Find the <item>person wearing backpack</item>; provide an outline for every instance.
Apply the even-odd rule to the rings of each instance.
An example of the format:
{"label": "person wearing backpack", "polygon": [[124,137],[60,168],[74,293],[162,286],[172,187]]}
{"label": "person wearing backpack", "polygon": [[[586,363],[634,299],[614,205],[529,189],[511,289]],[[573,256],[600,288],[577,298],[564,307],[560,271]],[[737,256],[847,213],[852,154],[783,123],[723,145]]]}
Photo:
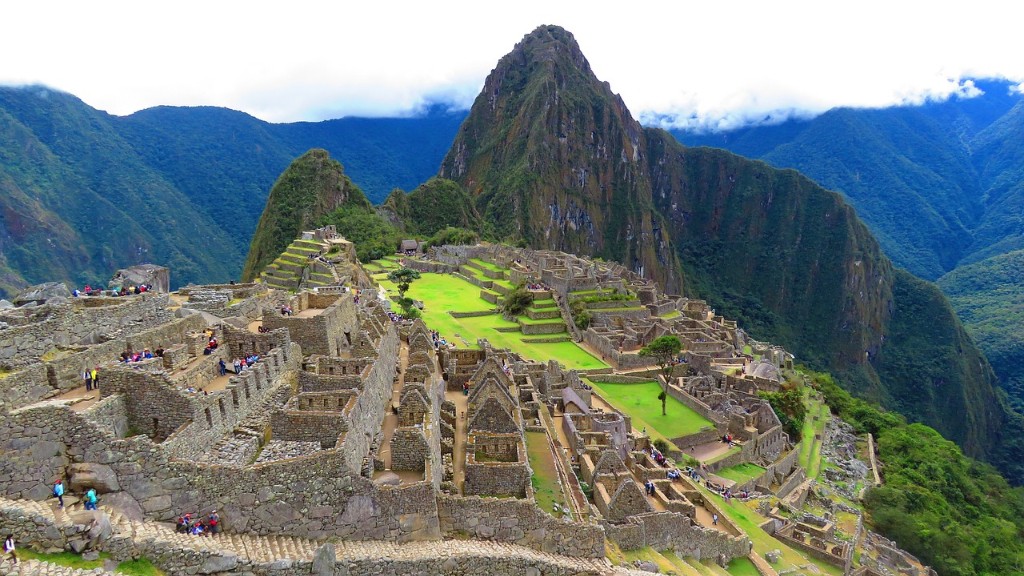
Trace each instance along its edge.
{"label": "person wearing backpack", "polygon": [[61,478],[56,478],[53,489],[53,495],[58,499],[60,508],[64,508],[63,496],[65,492],[63,482]]}

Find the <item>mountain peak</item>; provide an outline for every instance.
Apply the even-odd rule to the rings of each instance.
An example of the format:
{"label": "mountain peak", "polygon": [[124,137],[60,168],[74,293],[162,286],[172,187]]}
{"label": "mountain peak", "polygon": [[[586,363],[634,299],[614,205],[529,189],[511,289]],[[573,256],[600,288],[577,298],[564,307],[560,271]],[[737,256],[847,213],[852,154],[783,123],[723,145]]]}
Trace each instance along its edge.
{"label": "mountain peak", "polygon": [[556,25],[542,25],[525,36],[499,64],[499,68],[507,62],[524,62],[528,64],[536,62],[553,62],[564,61],[573,65],[585,73],[590,73],[590,66],[583,54],[574,36],[568,31]]}

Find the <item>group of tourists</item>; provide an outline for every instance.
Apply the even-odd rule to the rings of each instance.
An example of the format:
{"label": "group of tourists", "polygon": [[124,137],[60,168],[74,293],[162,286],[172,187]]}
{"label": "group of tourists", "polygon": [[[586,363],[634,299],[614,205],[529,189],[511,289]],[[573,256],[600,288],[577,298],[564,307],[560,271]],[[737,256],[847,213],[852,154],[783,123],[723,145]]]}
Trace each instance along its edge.
{"label": "group of tourists", "polygon": [[432,330],[430,331],[432,340],[435,350],[439,349],[442,346],[447,346],[448,344],[447,340],[440,336],[439,332]]}
{"label": "group of tourists", "polygon": [[[241,358],[234,359],[233,364],[234,371],[236,375],[241,373],[254,365],[260,358],[260,356],[256,354],[252,354]],[[222,365],[221,376],[226,375],[226,367],[223,366],[223,361],[221,361]]]}
{"label": "group of tourists", "polygon": [[199,536],[207,536],[219,533],[220,529],[220,520],[216,510],[213,510],[205,520],[199,517],[194,517],[190,512],[178,517],[176,524],[176,531],[179,533],[189,534]]}
{"label": "group of tourists", "polygon": [[152,285],[143,284],[127,286],[115,287],[109,290],[106,290],[86,284],[81,290],[77,289],[72,290],[72,297],[89,296],[110,296],[114,297],[141,294],[152,290]]}
{"label": "group of tourists", "polygon": [[291,306],[287,304],[286,304],[281,307],[280,311],[282,316],[292,316],[293,312],[293,310]]}
{"label": "group of tourists", "polygon": [[98,390],[98,376],[99,366],[97,365],[91,369],[87,368],[83,371],[82,375],[84,383],[85,383],[86,391]]}

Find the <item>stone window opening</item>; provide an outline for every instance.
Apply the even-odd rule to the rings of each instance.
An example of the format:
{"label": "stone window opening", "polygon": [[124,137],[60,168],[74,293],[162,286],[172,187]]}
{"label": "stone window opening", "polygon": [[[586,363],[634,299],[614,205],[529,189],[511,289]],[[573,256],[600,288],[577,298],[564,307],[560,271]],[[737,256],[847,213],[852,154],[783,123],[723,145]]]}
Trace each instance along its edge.
{"label": "stone window opening", "polygon": [[225,405],[224,398],[219,398],[218,400],[218,404],[220,412],[222,419],[226,416],[226,410]]}
{"label": "stone window opening", "polygon": [[213,427],[212,417],[212,413],[210,409],[211,408],[206,408],[204,412],[205,412],[205,416],[209,427]]}

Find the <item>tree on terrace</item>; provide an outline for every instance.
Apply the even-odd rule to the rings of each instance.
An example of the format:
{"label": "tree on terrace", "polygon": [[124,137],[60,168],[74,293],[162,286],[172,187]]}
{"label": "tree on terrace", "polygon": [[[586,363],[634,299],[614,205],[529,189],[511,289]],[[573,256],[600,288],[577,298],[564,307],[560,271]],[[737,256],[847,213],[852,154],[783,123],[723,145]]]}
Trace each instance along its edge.
{"label": "tree on terrace", "polygon": [[652,358],[659,367],[662,376],[664,389],[659,395],[662,405],[662,414],[666,415],[667,394],[669,378],[671,374],[674,361],[682,348],[682,343],[676,335],[664,335],[655,339],[640,350],[639,356]]}

